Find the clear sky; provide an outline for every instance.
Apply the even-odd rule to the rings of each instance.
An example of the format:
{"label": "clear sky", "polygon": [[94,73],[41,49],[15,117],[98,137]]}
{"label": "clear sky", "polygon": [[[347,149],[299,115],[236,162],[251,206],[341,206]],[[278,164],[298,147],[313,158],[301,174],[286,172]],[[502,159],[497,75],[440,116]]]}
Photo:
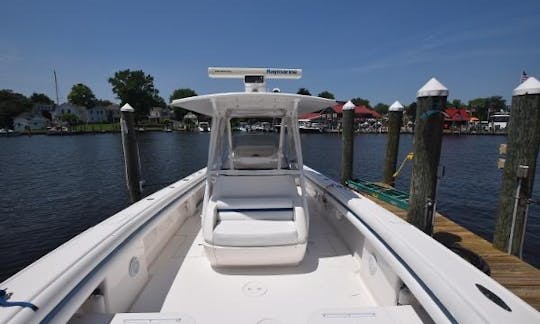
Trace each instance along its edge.
{"label": "clear sky", "polygon": [[207,78],[207,66],[219,66],[303,68],[302,80],[269,82],[268,87],[276,86],[287,92],[296,92],[299,87],[308,88],[314,95],[327,89],[343,100],[355,97],[367,97],[373,104],[380,102],[390,104],[397,99],[407,104],[415,99],[416,92],[430,77],[435,76],[450,89],[450,97],[466,101],[476,97],[499,95],[510,98],[512,89],[517,87],[522,69],[532,76],[540,77],[540,0],[500,1],[450,0],[442,1],[338,1],[253,0],[249,1],[146,1],[80,0],[52,1],[3,0],[0,12],[0,89],[9,89],[29,95],[33,92],[42,92],[54,99],[53,68],[58,73],[60,100],[64,101],[72,85],[79,82],[88,85],[98,98],[115,100],[107,79],[120,69],[141,69],[155,78],[155,84],[166,101],[175,88],[190,87],[200,94],[244,90],[240,80],[217,80]]}

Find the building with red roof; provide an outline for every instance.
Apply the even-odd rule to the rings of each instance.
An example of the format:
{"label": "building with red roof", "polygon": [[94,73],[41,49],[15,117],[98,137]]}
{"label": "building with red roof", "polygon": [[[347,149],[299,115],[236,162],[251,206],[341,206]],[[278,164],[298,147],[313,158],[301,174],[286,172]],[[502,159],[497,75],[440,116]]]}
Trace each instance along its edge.
{"label": "building with red roof", "polygon": [[[303,120],[315,123],[319,123],[324,124],[326,128],[333,129],[341,129],[341,122],[343,114],[343,110],[344,102],[341,102],[333,107],[329,107],[319,112],[305,114],[298,117],[300,121]],[[383,116],[376,111],[363,105],[354,107],[355,115],[355,123],[359,124],[369,120],[379,119]]]}
{"label": "building with red roof", "polygon": [[467,127],[471,118],[470,112],[464,108],[457,108],[451,107],[444,110],[445,115],[444,122],[444,129],[456,128],[460,128]]}
{"label": "building with red roof", "polygon": [[315,113],[309,113],[299,116],[298,119],[301,120],[308,120],[313,122],[317,122],[322,120],[323,118],[321,114],[322,113],[313,112]]}
{"label": "building with red roof", "polygon": [[[379,119],[383,116],[376,111],[363,105],[359,105],[354,108],[355,114],[355,119],[361,120],[368,119]],[[341,119],[344,103],[342,103],[331,107],[331,108],[333,112],[337,113],[339,118]]]}

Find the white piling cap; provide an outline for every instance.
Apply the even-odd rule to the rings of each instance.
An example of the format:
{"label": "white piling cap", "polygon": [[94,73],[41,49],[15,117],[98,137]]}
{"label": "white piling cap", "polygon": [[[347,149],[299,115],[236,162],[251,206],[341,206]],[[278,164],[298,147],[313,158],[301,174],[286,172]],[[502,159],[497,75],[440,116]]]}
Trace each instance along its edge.
{"label": "white piling cap", "polygon": [[533,77],[529,77],[529,78],[513,90],[513,96],[519,96],[527,94],[539,94],[540,92],[540,81],[537,79]]}
{"label": "white piling cap", "polygon": [[122,112],[134,112],[134,108],[127,103],[119,110]]}
{"label": "white piling cap", "polygon": [[435,78],[431,78],[422,88],[418,90],[417,94],[417,98],[422,97],[446,96],[448,96],[449,92],[447,88]]}
{"label": "white piling cap", "polygon": [[404,106],[398,101],[397,100],[389,107],[389,111],[396,111],[400,112],[404,110]]}
{"label": "white piling cap", "polygon": [[350,101],[346,101],[348,102],[344,104],[343,109],[344,110],[352,110],[356,107],[352,102],[352,101],[348,100]]}

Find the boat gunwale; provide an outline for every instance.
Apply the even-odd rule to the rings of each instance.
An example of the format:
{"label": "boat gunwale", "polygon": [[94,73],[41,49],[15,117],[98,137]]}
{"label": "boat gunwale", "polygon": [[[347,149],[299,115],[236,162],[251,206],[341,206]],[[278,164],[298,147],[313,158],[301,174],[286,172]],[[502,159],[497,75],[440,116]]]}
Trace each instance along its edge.
{"label": "boat gunwale", "polygon": [[54,318],[54,317],[58,312],[78,291],[85,284],[103,267],[107,264],[107,262],[125,246],[129,243],[141,232],[145,229],[155,220],[165,212],[169,207],[188,195],[188,194],[197,189],[200,185],[206,181],[206,176],[204,176],[191,186],[189,187],[173,200],[169,202],[138,227],[123,240],[106,256],[75,286],[73,288],[42,321],[47,322]]}
{"label": "boat gunwale", "polygon": [[[350,213],[376,238],[405,269],[422,288],[442,312],[451,323],[458,323],[458,322],[451,313],[428,286],[404,259],[399,256],[399,255],[381,235],[378,233],[352,209],[339,198],[328,190],[329,189],[316,182],[315,178],[307,173],[306,174],[306,178],[313,184],[324,191],[327,194],[337,203],[342,207],[346,209],[346,211]],[[342,186],[345,190],[350,190],[346,188]],[[403,277],[399,279],[403,281]]]}
{"label": "boat gunwale", "polygon": [[[450,257],[463,264],[462,270],[468,269],[474,271],[474,276],[470,281],[475,284],[480,284],[487,287],[506,303],[512,307],[512,311],[508,311],[490,300],[473,286],[474,290],[483,298],[473,299],[470,295],[466,297],[456,287],[465,288],[464,283],[450,282],[446,279],[455,279],[455,275],[447,276],[449,272],[437,270],[425,255],[420,255],[418,251],[406,252],[403,257],[392,246],[399,244],[404,245],[399,249],[404,249],[415,246],[406,242],[406,237],[402,234],[396,236],[400,239],[399,243],[395,241],[390,242],[382,236],[395,235],[395,226],[387,232],[382,233],[375,228],[379,226],[390,225],[384,219],[377,224],[377,220],[364,219],[361,215],[356,206],[349,206],[345,201],[345,197],[341,198],[332,193],[332,189],[347,193],[356,195],[352,201],[360,202],[363,197],[348,188],[337,183],[315,170],[308,167],[304,167],[307,180],[326,194],[348,212],[344,216],[351,222],[351,218],[363,226],[389,253],[403,268],[420,287],[441,311],[448,321],[458,323],[462,320],[463,310],[459,311],[460,307],[466,306],[470,313],[474,313],[477,321],[490,322],[496,319],[503,320],[530,320],[532,312],[537,313],[532,307],[492,278],[483,273],[437,242],[434,246],[438,248],[444,248],[445,256]],[[420,259],[434,277],[426,279],[426,274],[417,273],[414,269],[418,268],[418,265],[413,266],[406,260],[415,257]],[[385,209],[364,198],[368,204],[396,217],[394,223],[408,226],[414,232],[425,234]],[[480,310],[486,306],[493,307],[502,313],[488,313]],[[432,283],[437,280],[444,283],[445,287],[438,285],[433,290],[427,282]],[[454,300],[450,298],[467,302],[447,304],[443,300]],[[407,284],[405,279],[393,266],[393,271],[399,276],[401,281]],[[514,318],[500,318],[495,316],[500,315],[509,315]],[[362,229],[353,223],[356,228],[362,233]],[[414,292],[413,287],[409,286],[410,290]],[[347,216],[349,212],[353,217]],[[444,288],[450,288],[443,292]],[[475,299],[479,302],[471,302]],[[460,313],[454,314],[457,310]],[[435,321],[442,319],[436,318]],[[448,292],[453,295],[449,296]]]}
{"label": "boat gunwale", "polygon": [[[87,252],[72,262],[66,269],[70,269],[88,258],[95,258],[95,266],[90,269],[82,278],[73,281],[77,282],[66,292],[58,303],[41,318],[39,322],[47,323],[53,321],[55,317],[62,309],[80,290],[84,285],[91,281],[96,273],[100,270],[124,247],[161,215],[172,205],[176,203],[203,186],[207,178],[206,169],[204,168],[194,172],[187,176],[140,200],[142,202],[163,190],[175,185],[179,183],[185,186],[176,189],[179,191],[172,197],[165,195],[130,217],[123,224],[118,224],[112,234],[118,234],[118,231],[126,230],[126,226],[134,225],[130,223],[135,215],[142,215],[143,221],[130,232],[119,234],[127,236],[121,240],[105,243],[107,244],[101,247],[110,251],[100,258],[89,256]],[[42,287],[48,287],[55,284],[70,271],[65,271],[45,284]],[[12,320],[26,308],[20,308],[12,313],[7,315],[6,321]],[[96,225],[104,225],[116,215],[125,211],[136,204],[135,203],[122,210],[101,222]],[[157,210],[152,210],[161,199],[172,199]],[[48,289],[46,288],[39,291],[27,300],[33,301]],[[98,246],[104,244],[103,239],[87,251],[90,252],[94,251]],[[22,274],[18,273],[3,282],[5,284]],[[79,237],[83,232],[63,244],[65,244]],[[30,271],[33,264],[22,270]],[[48,256],[46,255],[35,262],[36,264]],[[48,253],[50,253],[62,247],[62,245]],[[38,305],[41,309],[45,306]],[[144,215],[142,214],[150,213],[150,215]]]}

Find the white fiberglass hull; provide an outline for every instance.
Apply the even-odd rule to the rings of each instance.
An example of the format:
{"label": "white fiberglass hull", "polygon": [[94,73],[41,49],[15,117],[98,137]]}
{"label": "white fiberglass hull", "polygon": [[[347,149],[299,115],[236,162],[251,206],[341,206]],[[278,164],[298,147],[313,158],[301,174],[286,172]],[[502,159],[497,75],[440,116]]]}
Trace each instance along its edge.
{"label": "white fiberglass hull", "polygon": [[[1,284],[13,294],[10,300],[28,301],[40,308],[36,311],[19,307],[0,308],[0,322],[21,323],[47,322],[98,323],[150,320],[179,321],[190,323],[381,323],[392,322],[415,323],[419,322],[456,323],[537,323],[540,319],[538,312],[491,279],[436,242],[396,216],[309,168],[305,168],[307,197],[310,211],[309,238],[306,256],[298,266],[229,268],[212,268],[205,254],[200,227],[200,216],[206,171],[202,170],[157,192],[82,233]],[[486,288],[498,297],[510,311],[487,298],[477,286]]]}

